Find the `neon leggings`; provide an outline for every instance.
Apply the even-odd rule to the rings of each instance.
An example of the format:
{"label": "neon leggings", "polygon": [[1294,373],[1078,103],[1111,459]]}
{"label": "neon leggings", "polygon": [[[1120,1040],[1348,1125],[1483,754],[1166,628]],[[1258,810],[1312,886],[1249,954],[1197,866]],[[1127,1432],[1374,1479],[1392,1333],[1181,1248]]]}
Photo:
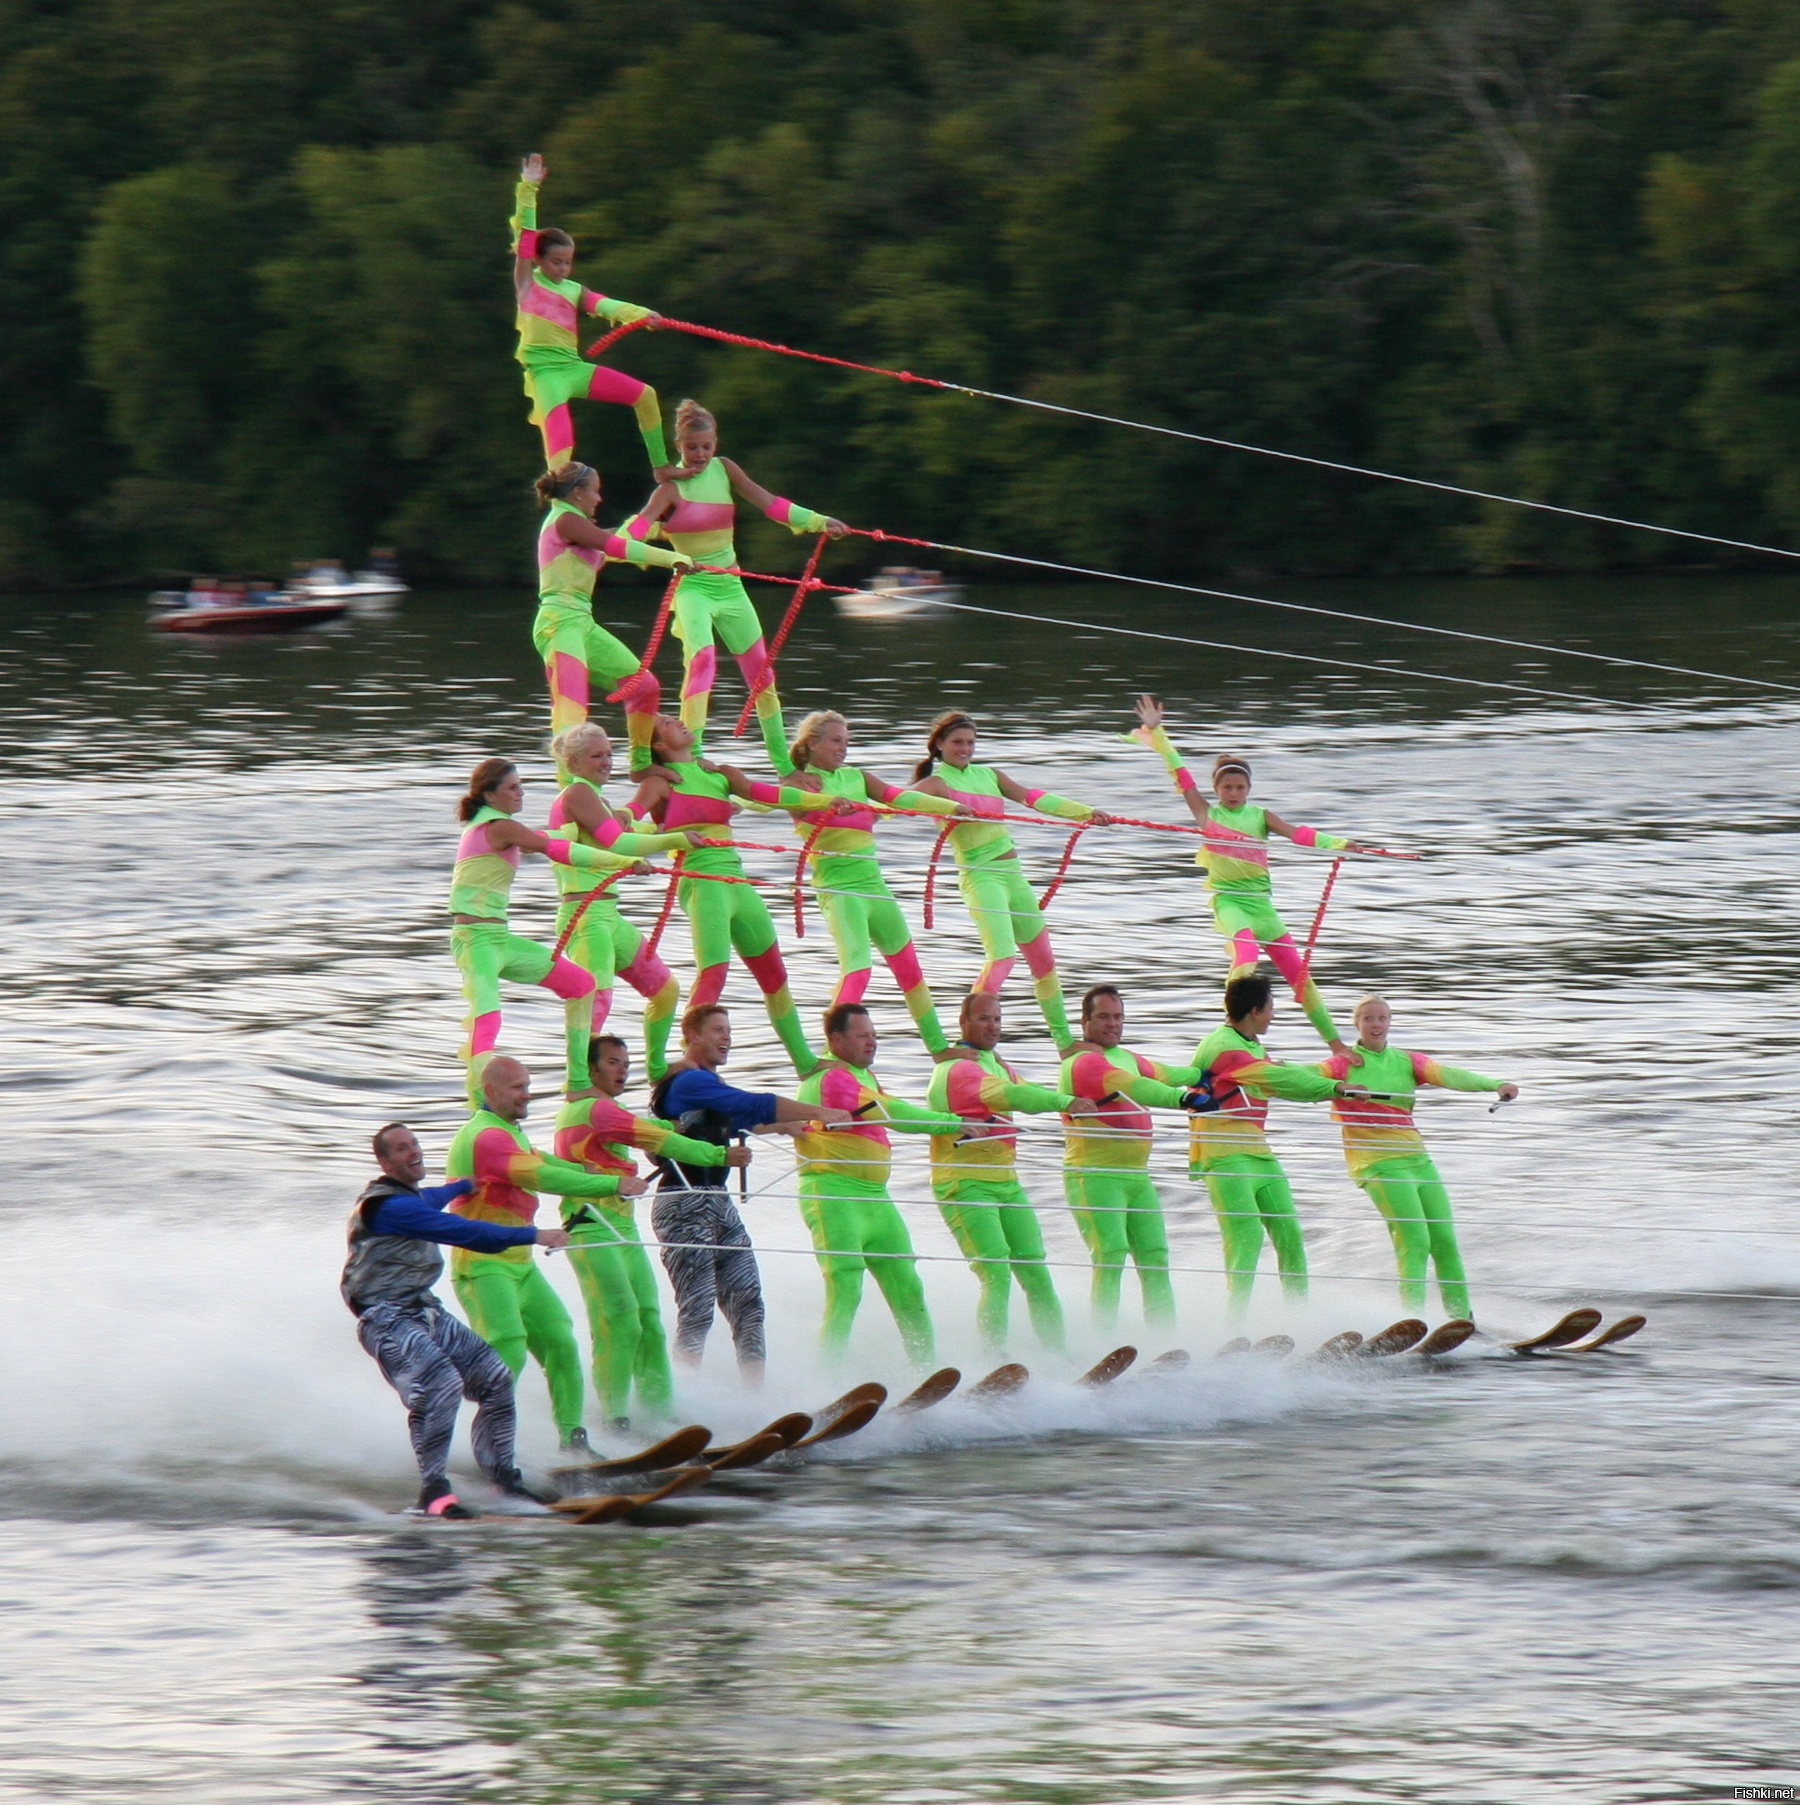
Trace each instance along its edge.
{"label": "neon leggings", "polygon": [[577,398],[626,405],[633,409],[653,470],[668,464],[659,400],[653,388],[624,372],[609,367],[590,364],[573,351],[563,355],[529,363],[524,368],[525,389],[532,403],[531,418],[542,430],[547,468],[562,469],[572,458],[575,439],[570,403]]}
{"label": "neon leggings", "polygon": [[1057,1046],[1066,1046],[1072,1039],[1052,948],[1036,896],[1023,874],[1015,855],[986,864],[959,866],[958,882],[988,958],[973,988],[999,994],[1019,954],[1025,958],[1043,1017]]}
{"label": "neon leggings", "polygon": [[1211,900],[1216,927],[1228,943],[1231,962],[1228,980],[1254,972],[1263,951],[1294,991],[1301,1008],[1322,1039],[1329,1043],[1340,1037],[1317,985],[1306,972],[1304,955],[1270,901],[1251,896],[1215,894]]}
{"label": "neon leggings", "polygon": [[688,877],[678,887],[678,901],[690,924],[696,976],[686,1007],[718,1002],[724,990],[732,950],[736,950],[762,991],[769,1019],[798,1073],[804,1074],[817,1063],[817,1056],[807,1040],[791,994],[772,919],[760,895],[746,883],[728,883]]}
{"label": "neon leggings", "polygon": [[561,1299],[530,1257],[517,1262],[495,1257],[462,1254],[457,1257],[454,1289],[472,1328],[492,1347],[517,1380],[529,1352],[545,1371],[556,1429],[564,1441],[581,1424],[583,1389],[580,1361],[571,1318]]}
{"label": "neon leggings", "polygon": [[1441,1177],[1429,1155],[1378,1161],[1356,1179],[1385,1218],[1396,1255],[1402,1302],[1413,1310],[1425,1308],[1428,1264],[1434,1266],[1444,1308],[1454,1317],[1469,1317],[1472,1305],[1453,1225],[1450,1201]]}
{"label": "neon leggings", "polygon": [[1146,1324],[1157,1328],[1173,1327],[1175,1312],[1173,1288],[1168,1272],[1169,1250],[1161,1202],[1149,1175],[1141,1170],[1065,1172],[1065,1192],[1078,1228],[1094,1262],[1091,1299],[1096,1325],[1110,1329],[1118,1319],[1124,1267],[1128,1256],[1137,1264]]}
{"label": "neon leggings", "polygon": [[[594,621],[591,602],[560,599],[541,600],[532,625],[532,641],[544,664],[550,696],[552,735],[589,719],[595,687],[603,695],[638,673],[640,662],[615,635]],[[624,703],[627,733],[635,765],[640,755],[647,761],[654,720],[660,704],[660,689],[653,677],[632,685]]]}
{"label": "neon leggings", "polygon": [[[452,954],[461,973],[468,1010],[463,1056],[470,1103],[480,1104],[480,1072],[495,1051],[502,1025],[499,984],[502,979],[542,986],[567,1001],[589,998],[595,987],[594,977],[567,958],[557,957],[539,943],[511,934],[501,922],[454,923],[450,937]],[[586,1084],[587,1029],[583,1023],[577,1033],[576,1012],[565,1011],[568,1081],[572,1088]]]}
{"label": "neon leggings", "polygon": [[[679,994],[678,982],[657,955],[644,956],[644,938],[637,928],[623,919],[609,894],[590,904],[577,923],[565,949],[567,957],[594,977],[596,986],[590,998],[572,998],[566,1005],[566,1028],[572,1049],[577,1033],[585,1040],[603,1029],[611,1006],[615,975],[622,978],[645,999],[643,1023],[647,1068],[653,1081],[667,1072],[667,1047]],[[566,893],[556,921],[559,939],[583,898]]]}
{"label": "neon leggings", "polygon": [[1042,1345],[1058,1353],[1067,1351],[1063,1315],[1046,1259],[1040,1223],[1021,1184],[962,1180],[951,1186],[935,1187],[941,1213],[981,1286],[976,1320],[985,1347],[992,1353],[1004,1352],[1008,1330],[1011,1280],[1016,1279],[1026,1298],[1033,1327]]}
{"label": "neon leggings", "polygon": [[1277,1159],[1265,1154],[1233,1154],[1215,1162],[1204,1171],[1204,1180],[1218,1220],[1224,1251],[1230,1310],[1240,1316],[1249,1305],[1265,1234],[1275,1248],[1285,1297],[1291,1301],[1304,1301],[1308,1292],[1304,1242],[1289,1182]]}
{"label": "neon leggings", "polygon": [[831,1174],[800,1178],[798,1186],[800,1211],[813,1240],[824,1279],[826,1305],[820,1348],[834,1362],[845,1354],[862,1293],[864,1274],[869,1268],[892,1313],[910,1363],[927,1368],[935,1362],[934,1334],[906,1225],[884,1186]]}
{"label": "neon leggings", "polygon": [[771,679],[772,669],[759,618],[741,582],[735,575],[692,571],[681,579],[674,601],[674,632],[684,647],[685,663],[680,705],[680,721],[695,733],[695,756],[699,755],[717,672],[716,638],[736,660],[747,686],[755,692],[758,683],[766,683],[755,699],[758,725],[778,773],[790,768],[779,697]]}
{"label": "neon leggings", "polygon": [[902,991],[906,1006],[929,1051],[943,1051],[949,1044],[926,983],[915,946],[900,906],[880,878],[859,880],[849,874],[839,875],[828,858],[817,866],[818,903],[836,946],[840,975],[831,1003],[861,1003],[868,989],[872,967],[871,942],[879,950]]}
{"label": "neon leggings", "polygon": [[568,1255],[586,1301],[593,1348],[593,1382],[607,1419],[616,1426],[627,1416],[634,1384],[640,1406],[656,1415],[668,1415],[673,1403],[672,1378],[653,1271],[647,1253],[631,1225],[608,1214],[603,1222],[587,1218],[574,1232]]}

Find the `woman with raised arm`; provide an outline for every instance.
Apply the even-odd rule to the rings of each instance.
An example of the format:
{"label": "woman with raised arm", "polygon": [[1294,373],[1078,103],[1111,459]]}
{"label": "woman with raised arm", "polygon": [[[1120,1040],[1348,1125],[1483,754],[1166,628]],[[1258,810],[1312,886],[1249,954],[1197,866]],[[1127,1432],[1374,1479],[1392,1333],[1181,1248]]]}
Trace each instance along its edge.
{"label": "woman with raised arm", "polygon": [[599,474],[583,462],[570,462],[537,478],[536,493],[548,510],[538,535],[539,604],[532,626],[533,643],[543,661],[550,695],[552,731],[556,735],[588,719],[596,682],[603,693],[617,686],[622,689],[629,743],[647,754],[650,730],[660,699],[659,684],[617,637],[594,620],[593,597],[599,573],[609,560],[684,570],[691,560],[629,535],[630,519],[616,532],[598,527],[595,518],[602,494]]}
{"label": "woman with raised arm", "polygon": [[[641,513],[632,532],[659,532],[694,562],[711,566],[736,567],[734,491],[795,534],[826,533],[838,538],[848,530],[841,521],[804,509],[754,483],[737,463],[718,454],[718,430],[714,416],[692,399],[680,402],[675,419],[676,449],[682,465],[672,478],[661,483]],[[715,639],[734,657],[754,697],[759,727],[777,772],[784,771],[786,758],[781,709],[760,621],[739,577],[726,568],[691,572],[682,579],[674,601],[675,630],[686,655],[679,716],[701,746],[717,667]]]}
{"label": "woman with raised arm", "polygon": [[[906,1006],[926,1045],[934,1055],[944,1053],[949,1043],[933,1002],[908,925],[878,862],[874,830],[881,813],[872,803],[946,816],[958,813],[958,806],[942,797],[900,788],[849,762],[849,725],[842,714],[825,709],[801,720],[790,748],[791,783],[842,799],[854,809],[820,826],[812,843],[811,871],[818,903],[832,934],[841,974],[829,1006],[863,1002],[872,974],[872,948],[879,950],[900,987]],[[796,822],[809,831],[803,812],[796,811]]]}
{"label": "woman with raised arm", "polygon": [[[1044,1019],[1059,1050],[1066,1050],[1073,1040],[1050,939],[1036,895],[1020,870],[1014,841],[1004,825],[992,818],[970,820],[950,828],[949,841],[957,860],[959,885],[988,957],[972,989],[999,994],[1019,955],[1025,958]],[[1007,802],[1061,819],[1105,825],[1111,817],[1083,803],[1040,789],[1027,789],[996,767],[975,763],[977,726],[970,716],[953,710],[936,718],[929,731],[926,755],[914,769],[912,789],[950,801],[977,817],[1001,817]]]}
{"label": "woman with raised arm", "polygon": [[1332,1115],[1341,1127],[1348,1171],[1383,1215],[1395,1250],[1401,1299],[1407,1308],[1425,1308],[1427,1270],[1434,1267],[1443,1305],[1453,1318],[1470,1316],[1470,1298],[1446,1189],[1412,1117],[1419,1086],[1437,1086],[1461,1092],[1496,1093],[1503,1103],[1519,1095],[1518,1084],[1475,1074],[1389,1044],[1392,1010],[1382,997],[1371,995],[1357,1003],[1353,1018],[1357,1031],[1356,1060],[1340,1056],[1325,1060],[1316,1069],[1337,1081],[1350,1077],[1353,1063],[1356,1089],[1368,1091],[1333,1103]]}
{"label": "woman with raised arm", "polygon": [[511,222],[519,341],[515,359],[523,366],[525,391],[532,404],[530,419],[542,431],[547,468],[558,469],[572,458],[575,439],[570,404],[576,398],[622,404],[633,408],[653,472],[659,480],[670,469],[658,398],[653,388],[622,371],[589,363],[580,353],[576,329],[580,315],[597,316],[613,325],[661,318],[651,310],[585,289],[571,277],[576,253],[575,239],[561,229],[537,227],[537,198],[547,168],[541,155],[533,152],[523,163]]}
{"label": "woman with raised arm", "polygon": [[[705,845],[684,857],[676,899],[690,926],[696,975],[683,1013],[720,1002],[734,949],[743,960],[761,990],[770,1022],[798,1073],[805,1076],[817,1062],[790,991],[774,925],[762,896],[747,877],[737,852],[728,845]],[[709,839],[730,842],[735,798],[780,808],[841,812],[849,806],[835,797],[752,780],[733,766],[712,764],[697,757],[696,735],[679,720],[660,714],[654,724],[651,767],[643,774],[630,810],[639,820],[652,819],[668,830],[698,829]],[[651,1079],[664,1075],[651,1061]]]}
{"label": "woman with raised arm", "polygon": [[1127,737],[1158,752],[1203,836],[1195,861],[1206,873],[1215,926],[1227,943],[1230,963],[1226,981],[1253,973],[1264,951],[1293,990],[1303,1012],[1333,1053],[1355,1065],[1356,1057],[1341,1038],[1299,946],[1273,904],[1267,841],[1276,834],[1304,847],[1357,852],[1372,850],[1343,837],[1288,822],[1272,811],[1250,802],[1251,770],[1248,759],[1228,754],[1215,759],[1212,774],[1213,801],[1210,805],[1163,727],[1164,709],[1155,696],[1141,695],[1135,704],[1140,726]]}
{"label": "woman with raised arm", "polygon": [[[691,844],[687,834],[619,834],[609,853],[539,832],[515,820],[525,794],[516,765],[496,756],[476,766],[456,814],[466,827],[459,843],[449,895],[452,953],[461,975],[469,1007],[463,1056],[471,1104],[480,1108],[480,1073],[495,1051],[502,1025],[500,980],[544,986],[568,1003],[588,998],[596,986],[592,974],[538,943],[510,933],[508,919],[509,894],[523,852],[600,874],[618,864],[616,854],[635,857]],[[570,1086],[586,1084],[589,1026],[579,1010],[568,1011],[567,1055]]]}

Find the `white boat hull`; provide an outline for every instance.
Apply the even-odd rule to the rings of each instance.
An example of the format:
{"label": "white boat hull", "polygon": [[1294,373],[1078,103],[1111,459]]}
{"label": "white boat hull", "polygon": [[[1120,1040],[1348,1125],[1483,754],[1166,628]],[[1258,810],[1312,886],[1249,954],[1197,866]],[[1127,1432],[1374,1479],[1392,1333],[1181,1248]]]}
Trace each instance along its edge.
{"label": "white boat hull", "polygon": [[962,597],[961,586],[946,584],[859,590],[835,595],[834,600],[841,613],[858,618],[885,618],[944,613]]}

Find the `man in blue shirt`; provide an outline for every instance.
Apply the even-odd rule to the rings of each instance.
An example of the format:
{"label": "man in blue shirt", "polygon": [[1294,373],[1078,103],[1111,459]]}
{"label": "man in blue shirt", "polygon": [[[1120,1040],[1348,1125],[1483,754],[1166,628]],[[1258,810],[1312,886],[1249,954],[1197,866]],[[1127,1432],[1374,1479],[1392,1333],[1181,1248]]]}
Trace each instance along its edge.
{"label": "man in blue shirt", "polygon": [[[660,1185],[650,1218],[678,1306],[673,1355],[684,1367],[699,1368],[716,1306],[730,1324],[740,1372],[748,1384],[760,1383],[765,1358],[764,1313],[759,1274],[749,1235],[724,1186],[724,1168],[691,1166],[658,1155]],[[682,1021],[683,1057],[651,1092],[652,1112],[691,1138],[724,1146],[735,1132],[797,1132],[810,1122],[850,1120],[845,1109],[806,1105],[771,1093],[751,1093],[727,1084],[717,1074],[732,1048],[729,1015],[721,1004],[700,1004],[688,1010]]]}
{"label": "man in blue shirt", "polygon": [[512,1375],[491,1347],[443,1308],[432,1289],[444,1271],[440,1243],[491,1253],[527,1243],[554,1249],[568,1245],[567,1232],[484,1222],[449,1213],[444,1206],[473,1189],[469,1179],[440,1187],[422,1187],[426,1164],[419,1142],[405,1124],[391,1123],[376,1132],[371,1146],[382,1173],[360,1194],[348,1225],[349,1256],[339,1289],[358,1321],[358,1339],[408,1407],[411,1440],[422,1478],[417,1513],[466,1519],[477,1514],[459,1504],[446,1473],[459,1399],[465,1396],[478,1406],[471,1428],[475,1456],[482,1469],[504,1494],[531,1498],[514,1457],[515,1417]]}

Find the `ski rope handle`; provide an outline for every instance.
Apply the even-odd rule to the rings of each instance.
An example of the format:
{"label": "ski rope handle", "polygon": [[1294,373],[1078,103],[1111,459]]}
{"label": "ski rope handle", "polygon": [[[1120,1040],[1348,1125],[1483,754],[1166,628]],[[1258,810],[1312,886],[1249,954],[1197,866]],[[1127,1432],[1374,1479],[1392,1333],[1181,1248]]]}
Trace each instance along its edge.
{"label": "ski rope handle", "polygon": [[622,867],[607,876],[593,889],[584,895],[552,949],[552,959],[560,958],[589,906],[595,901],[614,883],[625,874],[628,867]]}
{"label": "ski rope handle", "polygon": [[1041,896],[1038,905],[1040,912],[1046,912],[1065,879],[1080,837],[1093,823],[1084,821],[1074,829],[1065,847],[1055,875]]}
{"label": "ski rope handle", "polygon": [[814,546],[783,619],[770,646],[764,671],[751,689],[739,717],[733,737],[742,738],[757,700],[764,689],[773,687],[775,661],[780,654],[809,592],[815,586],[814,577],[825,541],[825,534],[816,537]]}
{"label": "ski rope handle", "polygon": [[924,927],[929,931],[934,925],[934,905],[936,877],[942,851],[952,829],[959,823],[953,818],[944,823],[930,854],[924,891],[923,914]]}
{"label": "ski rope handle", "polygon": [[670,881],[663,904],[651,934],[641,957],[654,958],[663,933],[675,907],[684,862],[687,855],[683,852],[676,854],[672,862]]}
{"label": "ski rope handle", "polygon": [[1334,858],[1324,884],[1303,954],[1299,983],[1295,986],[1296,990],[1304,986],[1310,976],[1311,959],[1319,937],[1328,902],[1344,859],[1341,855]]}
{"label": "ski rope handle", "polygon": [[804,878],[807,864],[818,838],[831,822],[831,812],[827,810],[813,827],[799,853],[794,876],[794,907],[796,938],[804,938]]}

